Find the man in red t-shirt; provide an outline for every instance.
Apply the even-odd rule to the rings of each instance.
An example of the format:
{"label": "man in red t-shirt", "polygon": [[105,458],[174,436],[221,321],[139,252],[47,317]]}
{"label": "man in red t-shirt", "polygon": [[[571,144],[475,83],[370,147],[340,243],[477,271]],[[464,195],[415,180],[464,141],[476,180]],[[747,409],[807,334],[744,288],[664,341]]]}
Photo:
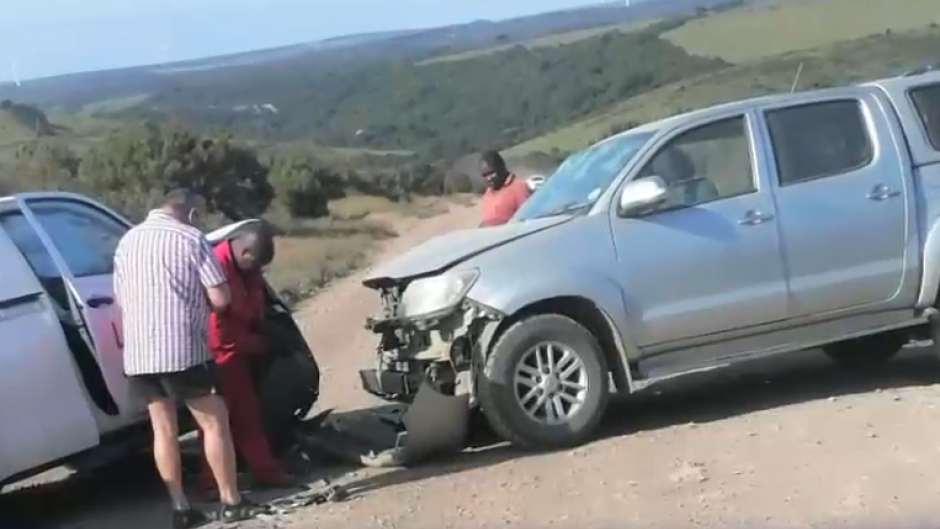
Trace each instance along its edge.
{"label": "man in red t-shirt", "polygon": [[504,224],[511,218],[530,195],[531,191],[528,185],[524,180],[509,172],[502,156],[497,151],[485,151],[481,157],[481,173],[487,184],[487,188],[481,200],[481,226],[492,226]]}
{"label": "man in red t-shirt", "polygon": [[[287,486],[293,484],[293,476],[284,471],[272,453],[268,440],[262,426],[261,412],[250,368],[252,355],[267,354],[269,345],[261,328],[264,319],[265,283],[261,269],[272,261],[274,256],[274,241],[269,229],[262,225],[247,230],[231,241],[225,241],[214,249],[230,287],[232,301],[224,315],[212,314],[209,321],[209,343],[217,369],[221,392],[229,410],[231,430],[236,451],[248,466],[256,485],[267,487]],[[206,488],[212,484],[212,475],[204,459],[201,481]]]}

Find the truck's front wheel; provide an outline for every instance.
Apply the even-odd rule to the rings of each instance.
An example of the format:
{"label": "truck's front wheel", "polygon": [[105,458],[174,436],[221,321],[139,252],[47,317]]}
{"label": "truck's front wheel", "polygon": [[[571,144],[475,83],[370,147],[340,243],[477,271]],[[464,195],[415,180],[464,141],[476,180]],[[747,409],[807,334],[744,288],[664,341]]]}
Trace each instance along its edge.
{"label": "truck's front wheel", "polygon": [[866,370],[882,365],[897,355],[905,342],[905,337],[897,333],[888,332],[830,344],[823,347],[825,354],[834,362],[843,367],[854,370]]}
{"label": "truck's front wheel", "polygon": [[586,442],[598,426],[609,400],[609,374],[604,356],[594,336],[584,327],[572,319],[557,314],[544,314],[529,317],[517,322],[502,334],[493,348],[478,383],[478,395],[481,408],[497,434],[518,447],[533,449],[555,449],[575,446]]}

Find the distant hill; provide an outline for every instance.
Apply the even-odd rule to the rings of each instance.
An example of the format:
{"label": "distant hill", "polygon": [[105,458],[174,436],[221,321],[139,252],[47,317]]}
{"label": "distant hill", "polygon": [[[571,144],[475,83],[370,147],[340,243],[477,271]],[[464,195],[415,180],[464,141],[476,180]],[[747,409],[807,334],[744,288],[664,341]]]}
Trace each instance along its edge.
{"label": "distant hill", "polygon": [[428,29],[395,31],[352,35],[270,49],[172,63],[66,75],[27,81],[18,86],[11,83],[0,84],[0,98],[47,106],[57,106],[75,110],[89,104],[105,100],[173,91],[196,84],[211,88],[215,72],[222,70],[256,70],[260,76],[268,65],[284,63],[296,64],[302,75],[310,75],[311,68],[341,65],[351,67],[378,60],[408,59],[417,60],[502,44],[519,43],[553,34],[602,26],[691,13],[697,10],[766,0],[635,0],[629,7],[623,2],[606,2],[584,7],[497,21],[480,20],[467,23]]}

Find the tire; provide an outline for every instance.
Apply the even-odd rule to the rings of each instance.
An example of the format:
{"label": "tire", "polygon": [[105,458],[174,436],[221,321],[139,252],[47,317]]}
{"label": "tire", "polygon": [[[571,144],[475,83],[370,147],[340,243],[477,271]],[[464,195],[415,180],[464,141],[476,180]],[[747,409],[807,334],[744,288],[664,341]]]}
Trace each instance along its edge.
{"label": "tire", "polygon": [[[589,441],[601,420],[609,400],[609,372],[604,355],[594,336],[584,327],[570,318],[554,314],[544,314],[529,317],[515,323],[499,337],[478,380],[478,398],[483,412],[497,435],[519,448],[534,450],[551,450],[577,446]],[[531,389],[515,383],[517,370],[522,364],[533,365],[533,350],[540,348],[544,354],[546,344],[552,344],[558,363],[566,349],[580,360],[580,368],[568,376],[568,381],[573,382],[576,376],[585,389],[573,396],[571,386],[560,385],[558,377],[553,377],[548,390],[566,389],[567,399],[563,411],[572,413],[565,420],[552,423],[544,418],[545,406],[532,417],[523,407],[521,397]],[[573,398],[580,397],[577,410],[570,402]],[[565,370],[573,369],[570,361],[560,366]],[[531,407],[537,401],[529,400]]]}
{"label": "tire", "polygon": [[835,363],[844,368],[855,371],[869,370],[881,366],[889,361],[899,353],[906,340],[900,335],[895,333],[883,333],[830,344],[823,347],[824,353]]}

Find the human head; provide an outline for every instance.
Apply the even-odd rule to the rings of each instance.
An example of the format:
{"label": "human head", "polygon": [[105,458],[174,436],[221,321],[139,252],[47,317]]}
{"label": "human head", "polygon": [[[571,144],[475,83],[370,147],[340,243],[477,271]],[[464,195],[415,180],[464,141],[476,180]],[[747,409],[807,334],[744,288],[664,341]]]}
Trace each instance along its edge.
{"label": "human head", "polygon": [[248,271],[253,270],[258,270],[269,264],[274,258],[275,251],[273,235],[270,229],[263,222],[246,227],[231,242],[233,258],[240,269]]}
{"label": "human head", "polygon": [[695,175],[695,165],[686,153],[676,147],[671,147],[657,156],[652,163],[652,168],[653,174],[663,179],[667,185],[677,185],[694,177]]}
{"label": "human head", "polygon": [[481,170],[481,174],[488,186],[494,189],[500,189],[506,182],[510,174],[503,158],[498,151],[491,150],[482,153],[480,162]]}
{"label": "human head", "polygon": [[184,224],[195,226],[200,224],[205,206],[205,200],[197,193],[188,189],[178,188],[170,191],[165,195],[162,207],[162,210]]}

